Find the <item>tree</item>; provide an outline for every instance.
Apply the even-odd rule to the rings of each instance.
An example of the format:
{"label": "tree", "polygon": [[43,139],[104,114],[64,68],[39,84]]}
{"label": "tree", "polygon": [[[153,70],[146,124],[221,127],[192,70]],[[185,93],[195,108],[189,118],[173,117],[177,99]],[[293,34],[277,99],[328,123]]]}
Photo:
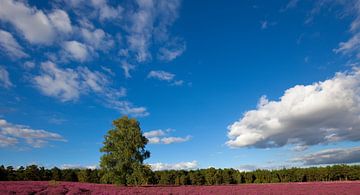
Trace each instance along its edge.
{"label": "tree", "polygon": [[8,176],[7,171],[3,165],[1,165],[0,168],[0,181],[4,181],[8,180]]}
{"label": "tree", "polygon": [[62,179],[62,174],[60,169],[56,167],[55,167],[51,169],[51,174],[52,174],[51,178],[52,180],[61,181]]}
{"label": "tree", "polygon": [[124,184],[124,185],[131,184],[137,185],[146,184],[148,172],[148,168],[143,163],[144,160],[150,157],[150,151],[145,150],[145,146],[148,142],[148,139],[142,135],[139,123],[136,119],[131,119],[126,116],[113,121],[114,128],[108,131],[100,151],[104,153],[100,160],[101,174],[101,183]]}
{"label": "tree", "polygon": [[29,165],[31,166],[27,166],[24,172],[25,176],[24,180],[35,181],[41,180],[39,172],[40,174],[40,172],[37,165]]}

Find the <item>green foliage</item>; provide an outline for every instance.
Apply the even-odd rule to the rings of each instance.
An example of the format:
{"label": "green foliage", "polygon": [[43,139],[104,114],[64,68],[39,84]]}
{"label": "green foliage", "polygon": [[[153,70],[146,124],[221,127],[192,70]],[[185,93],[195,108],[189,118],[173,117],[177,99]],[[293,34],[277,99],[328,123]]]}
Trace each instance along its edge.
{"label": "green foliage", "polygon": [[76,182],[78,181],[78,177],[76,171],[77,170],[71,169],[66,169],[62,171],[63,173],[63,180],[66,181]]}
{"label": "green foliage", "polygon": [[[189,171],[181,170],[151,171],[149,166],[137,164],[140,167],[134,167],[133,174],[129,175],[126,179],[130,184],[135,185],[153,184],[158,185],[216,185],[231,184],[254,183],[296,182],[319,181],[333,181],[360,180],[360,165],[336,165],[324,167],[294,168],[275,170],[257,170],[249,172],[243,172],[233,169],[217,169],[213,168],[194,170]],[[76,181],[94,183],[100,183],[101,170],[95,169],[60,169],[55,167],[51,169],[46,169],[43,167],[38,167],[34,165],[30,165],[25,168],[23,166],[16,169],[10,166],[6,167],[0,165],[0,181],[8,180],[13,181],[20,180],[37,180],[50,181],[49,184],[54,183],[57,185],[59,181]]]}
{"label": "green foliage", "polygon": [[129,185],[136,185],[147,184],[148,180],[149,170],[143,163],[144,160],[150,157],[150,152],[144,149],[148,141],[142,134],[138,121],[134,119],[130,119],[126,116],[113,121],[114,128],[108,131],[100,151],[104,153],[100,160],[101,174],[101,183],[107,183]]}
{"label": "green foliage", "polygon": [[51,172],[52,174],[51,179],[57,181],[61,181],[62,179],[62,174],[60,169],[56,167],[55,166],[52,170],[51,168]]}
{"label": "green foliage", "polygon": [[24,180],[38,181],[41,180],[40,175],[40,171],[38,167],[36,166],[38,165],[29,165],[31,166],[27,166],[24,172]]}

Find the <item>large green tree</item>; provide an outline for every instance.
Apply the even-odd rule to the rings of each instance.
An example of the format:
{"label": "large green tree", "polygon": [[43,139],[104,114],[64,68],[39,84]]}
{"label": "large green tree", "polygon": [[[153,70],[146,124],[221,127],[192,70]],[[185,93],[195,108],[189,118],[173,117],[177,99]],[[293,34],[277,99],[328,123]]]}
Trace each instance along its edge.
{"label": "large green tree", "polygon": [[108,183],[130,185],[136,185],[147,184],[151,170],[143,164],[144,160],[150,157],[150,152],[145,149],[145,145],[148,143],[148,139],[142,135],[139,122],[135,119],[125,116],[113,121],[114,128],[108,131],[100,151],[104,153],[100,160],[101,174],[101,183]]}

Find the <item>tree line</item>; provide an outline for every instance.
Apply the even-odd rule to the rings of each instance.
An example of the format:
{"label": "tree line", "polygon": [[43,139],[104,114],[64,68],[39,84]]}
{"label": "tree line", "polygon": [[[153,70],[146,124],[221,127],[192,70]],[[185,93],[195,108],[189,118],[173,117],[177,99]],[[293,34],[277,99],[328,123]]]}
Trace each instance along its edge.
{"label": "tree line", "polygon": [[108,131],[104,138],[103,146],[99,149],[103,154],[100,160],[100,169],[60,169],[56,167],[49,169],[32,165],[15,169],[11,166],[5,167],[0,165],[0,180],[5,181],[21,181],[25,180],[38,181],[50,181],[48,180],[113,184],[128,185],[217,185],[228,184],[259,183],[296,182],[321,181],[360,180],[360,165],[338,165],[323,167],[297,168],[274,170],[257,170],[249,172],[244,172],[234,169],[218,169],[212,168],[193,170],[180,170],[152,171],[149,165],[144,164],[143,161],[150,157],[150,152],[144,148],[149,141],[143,134],[140,128],[140,123],[135,119],[125,116],[113,121],[113,128]]}
{"label": "tree line", "polygon": [[[211,168],[194,170],[177,170],[151,171],[143,178],[141,178],[142,183],[135,183],[129,179],[128,185],[213,185],[236,184],[265,183],[296,182],[329,181],[360,180],[360,165],[332,165],[334,166],[301,168],[286,168],[275,170],[263,170],[259,169],[254,171],[245,172],[230,168],[220,169]],[[97,183],[114,183],[101,180],[104,173],[99,169],[60,169],[56,167],[49,169],[32,165],[15,169],[11,166],[6,167],[2,165],[0,168],[0,181],[50,181],[50,180],[63,181]]]}

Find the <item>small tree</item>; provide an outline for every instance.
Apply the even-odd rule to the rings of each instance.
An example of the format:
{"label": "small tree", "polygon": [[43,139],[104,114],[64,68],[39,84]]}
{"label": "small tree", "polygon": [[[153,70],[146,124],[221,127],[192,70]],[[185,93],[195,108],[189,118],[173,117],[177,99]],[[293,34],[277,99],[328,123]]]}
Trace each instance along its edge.
{"label": "small tree", "polygon": [[102,174],[101,179],[101,183],[106,183],[125,184],[123,185],[131,184],[135,185],[146,184],[148,172],[148,168],[143,163],[144,160],[150,157],[150,152],[144,149],[148,141],[142,134],[139,123],[136,119],[131,119],[126,116],[113,121],[114,128],[108,131],[108,133],[105,137],[105,141],[103,143],[103,147],[99,150],[105,154],[101,157],[100,164]]}

